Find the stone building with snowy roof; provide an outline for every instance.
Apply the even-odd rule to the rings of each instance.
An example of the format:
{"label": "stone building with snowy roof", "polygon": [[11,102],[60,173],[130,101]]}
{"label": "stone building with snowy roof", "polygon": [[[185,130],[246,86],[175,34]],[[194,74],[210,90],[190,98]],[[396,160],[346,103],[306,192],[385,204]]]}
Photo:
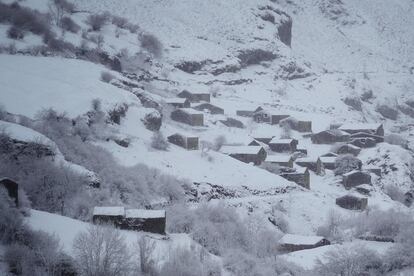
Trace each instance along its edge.
{"label": "stone building with snowy roof", "polygon": [[255,165],[259,165],[266,159],[267,155],[267,153],[265,149],[261,146],[232,146],[228,145],[230,146],[222,146],[220,150],[220,152],[221,152],[230,156],[236,159],[245,163],[254,163]]}
{"label": "stone building with snowy roof", "polygon": [[174,98],[169,98],[165,99],[166,104],[176,108],[189,108],[191,106],[190,101],[186,98],[181,98],[178,97]]}
{"label": "stone building with snowy roof", "polygon": [[268,155],[265,160],[264,162],[267,163],[279,166],[293,168],[293,159],[291,156],[285,155]]}
{"label": "stone building with snowy roof", "polygon": [[351,134],[360,133],[364,133],[373,134],[379,136],[384,136],[384,131],[383,124],[379,123],[346,123],[339,127],[339,130],[341,130]]}
{"label": "stone building with snowy roof", "polygon": [[196,92],[191,92],[187,90],[184,90],[177,95],[177,96],[181,98],[185,98],[189,100],[192,103],[202,102],[202,101],[206,102],[210,102],[210,93]]}
{"label": "stone building with snowy roof", "polygon": [[308,249],[316,248],[321,246],[330,245],[330,241],[321,236],[308,236],[292,234],[285,234],[278,242],[279,247],[281,251],[286,252],[290,252]]}
{"label": "stone building with snowy roof", "polygon": [[307,157],[305,158],[299,158],[295,160],[295,163],[300,166],[303,167],[305,167],[319,175],[322,175],[324,172],[324,170],[322,162],[320,159],[321,158],[313,158]]}
{"label": "stone building with snowy roof", "polygon": [[294,172],[291,172],[281,173],[280,176],[290,181],[294,182],[299,185],[307,189],[310,189],[310,176],[309,169],[305,167],[301,168],[297,168]]}
{"label": "stone building with snowy roof", "polygon": [[352,154],[354,156],[358,156],[361,151],[361,148],[357,146],[350,144],[345,144],[336,149],[336,153],[339,154]]}
{"label": "stone building with snowy roof", "polygon": [[125,212],[125,217],[121,228],[126,230],[141,231],[154,233],[161,234],[165,234],[166,220],[166,214],[165,210],[157,210],[135,209],[127,209]]}
{"label": "stone building with snowy roof", "polygon": [[295,152],[297,148],[298,142],[298,140],[294,139],[280,139],[275,137],[269,142],[269,146],[272,151],[277,152]]}
{"label": "stone building with snowy roof", "polygon": [[199,111],[207,112],[214,115],[219,114],[224,114],[224,109],[210,103],[202,103],[192,107],[195,109]]}
{"label": "stone building with snowy roof", "polygon": [[188,136],[181,134],[177,133],[167,137],[167,140],[171,143],[184,148],[188,150],[198,150],[199,148],[199,138],[195,136]]}
{"label": "stone building with snowy roof", "polygon": [[202,112],[195,110],[191,108],[181,108],[176,110],[171,113],[171,118],[172,120],[187,124],[193,126],[203,126],[204,124],[204,116]]}
{"label": "stone building with snowy roof", "polygon": [[125,209],[124,207],[116,206],[105,206],[103,207],[94,207],[93,213],[92,220],[94,224],[111,224],[115,226],[116,227],[121,227],[125,213]]}
{"label": "stone building with snowy roof", "polygon": [[337,156],[322,156],[319,158],[324,168],[325,169],[332,170],[336,169],[336,162]]}
{"label": "stone building with snowy roof", "polygon": [[314,144],[333,144],[339,142],[345,142],[349,141],[350,137],[350,134],[346,132],[336,129],[332,129],[334,130],[326,130],[312,135],[311,139]]}
{"label": "stone building with snowy roof", "polygon": [[14,200],[16,207],[18,207],[19,198],[18,197],[18,183],[13,180],[9,178],[3,178],[1,179],[0,180],[0,188],[4,188],[11,199]]}
{"label": "stone building with snowy roof", "polygon": [[371,186],[371,177],[370,173],[365,171],[354,170],[352,171],[347,173],[343,175],[342,183],[345,188],[348,189],[355,187],[362,184],[370,184]]}
{"label": "stone building with snowy roof", "polygon": [[93,215],[92,220],[94,224],[109,224],[113,225],[118,228],[126,230],[142,231],[161,234],[165,234],[166,218],[166,214],[165,210],[157,210],[135,209],[126,209],[123,207],[112,207],[106,206],[104,207],[95,207],[93,211]]}

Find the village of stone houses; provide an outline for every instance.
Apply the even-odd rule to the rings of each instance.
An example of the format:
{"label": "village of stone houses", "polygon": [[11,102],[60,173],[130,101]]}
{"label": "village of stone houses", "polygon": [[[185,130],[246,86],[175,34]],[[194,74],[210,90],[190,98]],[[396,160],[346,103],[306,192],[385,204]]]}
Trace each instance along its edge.
{"label": "village of stone houses", "polygon": [[414,1],[410,0],[203,0],[0,0],[0,275],[44,276],[369,276],[414,276]]}

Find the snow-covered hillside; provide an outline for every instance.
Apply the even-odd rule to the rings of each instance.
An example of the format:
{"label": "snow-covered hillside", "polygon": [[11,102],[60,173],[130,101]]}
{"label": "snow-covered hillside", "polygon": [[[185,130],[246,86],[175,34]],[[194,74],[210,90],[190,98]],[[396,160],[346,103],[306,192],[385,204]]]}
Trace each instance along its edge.
{"label": "snow-covered hillside", "polygon": [[[167,233],[168,239],[157,241],[156,261],[159,270],[177,247],[183,246],[201,256],[209,249],[208,258],[219,263],[224,274],[238,275],[236,258],[209,247],[211,240],[196,235],[205,230],[193,215],[207,206],[231,206],[250,231],[253,226],[267,232],[274,239],[286,233],[315,235],[332,222],[333,213],[344,223],[333,237],[332,245],[287,254],[282,258],[308,271],[317,266],[316,260],[329,251],[342,252],[359,245],[385,255],[391,244],[358,240],[362,226],[353,224],[365,213],[339,207],[335,200],[345,195],[368,198],[368,211],[390,212],[395,210],[412,217],[411,202],[414,189],[414,23],[414,4],[412,0],[391,1],[291,0],[222,1],[180,0],[168,1],[122,0],[72,0],[76,8],[64,14],[73,21],[75,31],[65,30],[51,18],[49,31],[36,32],[22,25],[22,37],[13,37],[10,30],[16,22],[0,14],[0,132],[14,141],[38,143],[53,149],[53,164],[64,164],[80,175],[86,175],[102,182],[99,188],[82,187],[85,198],[79,198],[79,208],[64,213],[65,201],[53,211],[65,215],[81,214],[75,219],[33,210],[27,221],[32,228],[56,234],[70,255],[75,234],[87,229],[89,222],[80,222],[91,216],[91,204],[125,205],[129,207],[167,208],[167,223],[171,229],[181,228],[182,234]],[[298,148],[307,149],[307,158],[314,160],[337,149],[333,144],[314,144],[311,135],[344,123],[382,123],[385,131],[385,141],[375,141],[372,147],[359,149],[360,170],[380,169],[380,175],[368,172],[372,184],[362,192],[356,188],[345,189],[342,175],[327,169],[323,172],[309,171],[310,189],[305,188],[262,166],[242,162],[220,151],[221,144],[246,145],[255,138],[288,136],[298,140]],[[210,93],[212,104],[224,109],[223,115],[201,110],[203,121],[202,126],[194,126],[172,119],[173,108],[167,103],[169,98],[174,98],[183,90]],[[296,131],[292,128],[258,122],[248,117],[239,116],[237,110],[252,111],[259,107],[279,115],[289,115],[296,121],[312,121],[312,133]],[[163,140],[176,133],[199,138],[197,150],[188,150]],[[43,16],[52,10],[46,0],[19,0],[19,6],[37,10]],[[129,244],[136,243],[138,233],[122,231]],[[93,27],[91,15],[102,15],[103,24],[98,28]],[[236,120],[244,127],[228,127],[225,120]],[[268,255],[251,261],[269,265]],[[268,155],[288,156],[271,150],[265,144]],[[162,124],[154,128],[148,121],[155,118]],[[50,127],[61,126],[55,133],[46,127]],[[12,4],[11,0],[0,0],[1,4]],[[147,193],[155,193],[150,198],[143,200]],[[184,205],[188,214],[180,214]],[[300,169],[296,162],[291,169]],[[209,214],[212,223],[216,217]]]}

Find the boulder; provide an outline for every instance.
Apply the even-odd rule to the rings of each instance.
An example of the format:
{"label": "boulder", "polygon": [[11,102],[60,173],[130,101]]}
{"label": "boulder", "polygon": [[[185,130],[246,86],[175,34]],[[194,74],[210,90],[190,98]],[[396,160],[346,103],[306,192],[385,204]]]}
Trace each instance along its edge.
{"label": "boulder", "polygon": [[345,195],[345,196],[337,198],[336,200],[336,204],[341,207],[345,209],[354,210],[363,210],[367,207],[368,199],[366,198],[357,197],[352,195]]}

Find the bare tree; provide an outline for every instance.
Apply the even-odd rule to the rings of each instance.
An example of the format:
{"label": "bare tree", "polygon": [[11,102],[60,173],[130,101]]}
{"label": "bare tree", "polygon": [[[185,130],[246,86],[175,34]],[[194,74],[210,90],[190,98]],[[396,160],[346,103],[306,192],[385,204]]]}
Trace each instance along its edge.
{"label": "bare tree", "polygon": [[128,275],[131,273],[131,256],[127,247],[126,243],[119,230],[109,226],[99,225],[91,225],[86,232],[81,233],[74,239],[73,247],[77,264],[81,274],[88,276],[99,276],[103,275],[107,276]]}
{"label": "bare tree", "polygon": [[154,271],[154,262],[151,258],[153,253],[155,249],[155,242],[151,242],[147,237],[143,236],[138,239],[137,243],[139,251],[140,263],[140,270],[145,274],[149,274]]}

